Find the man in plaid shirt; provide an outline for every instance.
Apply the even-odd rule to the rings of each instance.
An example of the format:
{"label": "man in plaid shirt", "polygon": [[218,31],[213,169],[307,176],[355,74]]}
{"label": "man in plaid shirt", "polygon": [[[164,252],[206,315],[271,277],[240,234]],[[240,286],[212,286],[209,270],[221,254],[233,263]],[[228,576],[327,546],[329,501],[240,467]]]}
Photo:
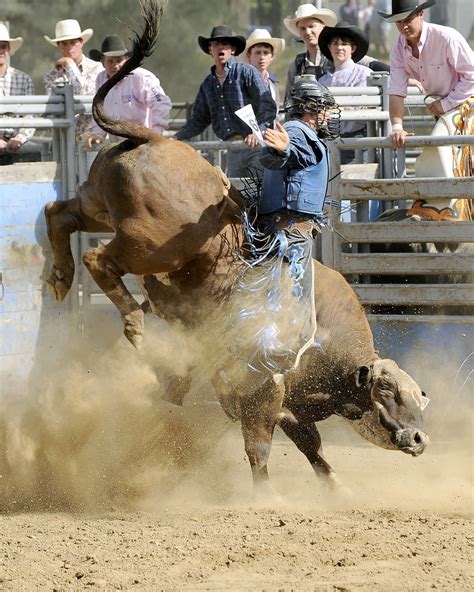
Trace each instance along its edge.
{"label": "man in plaid shirt", "polygon": [[201,133],[211,124],[214,132],[222,140],[243,140],[247,145],[246,149],[228,152],[227,173],[228,177],[242,177],[251,174],[259,176],[263,175],[263,168],[259,160],[260,148],[250,128],[234,112],[248,104],[252,105],[259,126],[262,131],[273,125],[277,112],[277,106],[259,71],[251,65],[237,62],[233,58],[245,50],[246,38],[239,36],[235,36],[230,28],[222,24],[213,29],[209,38],[199,36],[198,41],[201,49],[212,56],[214,64],[211,68],[211,72],[202,83],[194,103],[190,118],[174,137],[179,140],[187,140]]}
{"label": "man in plaid shirt", "polygon": [[[34,87],[31,77],[25,73],[10,66],[9,59],[22,45],[24,40],[20,37],[11,38],[4,24],[0,24],[0,96],[34,95]],[[41,160],[41,147],[29,141],[34,133],[35,129],[17,128],[0,128],[0,165],[10,164],[21,161],[36,161]]]}

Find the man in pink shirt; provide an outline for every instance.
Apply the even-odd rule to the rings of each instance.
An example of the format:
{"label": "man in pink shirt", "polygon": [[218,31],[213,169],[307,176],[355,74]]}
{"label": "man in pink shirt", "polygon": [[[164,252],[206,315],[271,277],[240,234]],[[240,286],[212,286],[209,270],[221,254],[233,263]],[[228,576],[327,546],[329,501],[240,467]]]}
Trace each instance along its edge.
{"label": "man in pink shirt", "polygon": [[378,12],[386,21],[395,23],[400,34],[399,38],[391,53],[390,60],[391,74],[389,88],[389,109],[392,131],[390,135],[393,145],[397,147],[403,147],[408,133],[403,128],[404,99],[407,94],[408,79],[412,77],[421,83],[426,94],[435,98],[426,108],[434,115],[448,114],[453,117],[461,107],[474,93],[474,60],[473,53],[463,36],[453,28],[427,23],[424,19],[424,9],[436,4],[434,0],[419,3],[415,0],[392,0],[392,14]]}
{"label": "man in pink shirt", "polygon": [[[106,96],[104,107],[107,115],[114,118],[139,124],[161,133],[166,129],[169,123],[169,115],[171,108],[171,100],[164,92],[157,77],[151,72],[143,68],[137,68],[128,76],[113,87]],[[97,90],[123,66],[128,59],[129,53],[122,41],[116,34],[105,37],[100,50],[91,50],[89,54],[94,61],[101,61],[105,69],[97,76],[96,85]],[[91,134],[84,139],[86,148],[90,149],[95,145],[105,141],[106,133],[94,122]],[[110,141],[121,141],[120,137],[110,136]]]}

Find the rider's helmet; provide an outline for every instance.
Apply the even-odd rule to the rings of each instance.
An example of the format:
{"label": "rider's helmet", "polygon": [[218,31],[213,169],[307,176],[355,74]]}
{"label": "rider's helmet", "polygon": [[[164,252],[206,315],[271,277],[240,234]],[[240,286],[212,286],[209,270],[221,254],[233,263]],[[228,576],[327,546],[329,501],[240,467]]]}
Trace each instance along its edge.
{"label": "rider's helmet", "polygon": [[300,116],[307,112],[321,114],[321,119],[318,123],[318,135],[323,138],[333,139],[339,136],[340,132],[340,110],[332,94],[327,87],[319,83],[313,75],[304,75],[296,78],[294,83],[290,90],[288,98],[284,106],[284,110],[291,116]]}

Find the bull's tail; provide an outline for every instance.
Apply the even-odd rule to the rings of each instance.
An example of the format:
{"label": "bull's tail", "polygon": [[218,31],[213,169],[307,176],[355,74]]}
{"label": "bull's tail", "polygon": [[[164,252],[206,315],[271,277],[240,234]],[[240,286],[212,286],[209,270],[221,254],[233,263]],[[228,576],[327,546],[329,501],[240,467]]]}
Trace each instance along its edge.
{"label": "bull's tail", "polygon": [[128,139],[137,145],[146,143],[151,140],[159,141],[163,136],[152,130],[137,124],[118,120],[108,117],[104,110],[105,97],[114,86],[142,64],[145,58],[150,56],[153,52],[156,41],[165,3],[165,0],[139,0],[144,20],[142,34],[135,33],[131,57],[118,72],[104,83],[99,89],[93,100],[92,113],[98,125],[105,131],[114,135],[123,137]]}

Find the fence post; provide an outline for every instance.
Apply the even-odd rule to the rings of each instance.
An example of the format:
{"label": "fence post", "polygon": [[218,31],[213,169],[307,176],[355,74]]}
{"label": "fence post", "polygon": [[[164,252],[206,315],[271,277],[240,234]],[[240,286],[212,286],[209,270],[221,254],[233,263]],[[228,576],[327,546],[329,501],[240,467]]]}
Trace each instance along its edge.
{"label": "fence post", "polygon": [[[58,86],[53,88],[53,94],[64,95],[64,116],[69,122],[68,128],[61,129],[60,136],[61,172],[63,180],[63,199],[71,199],[75,197],[77,180],[77,170],[75,153],[76,141],[75,116],[73,87],[70,83],[63,86]],[[73,324],[80,331],[80,308],[79,285],[79,273],[75,273],[73,283],[70,293],[70,312],[73,318]],[[80,233],[74,233],[70,238],[71,248],[76,264],[76,269],[81,269],[78,263],[80,259]]]}
{"label": "fence post", "polygon": [[62,86],[58,86],[53,89],[53,92],[64,96],[65,118],[69,120],[70,124],[62,135],[65,144],[62,148],[61,152],[65,155],[65,168],[62,175],[65,175],[66,187],[64,193],[66,198],[70,199],[75,196],[76,188],[76,169],[75,146],[75,126],[74,103],[73,87],[69,83]]}

